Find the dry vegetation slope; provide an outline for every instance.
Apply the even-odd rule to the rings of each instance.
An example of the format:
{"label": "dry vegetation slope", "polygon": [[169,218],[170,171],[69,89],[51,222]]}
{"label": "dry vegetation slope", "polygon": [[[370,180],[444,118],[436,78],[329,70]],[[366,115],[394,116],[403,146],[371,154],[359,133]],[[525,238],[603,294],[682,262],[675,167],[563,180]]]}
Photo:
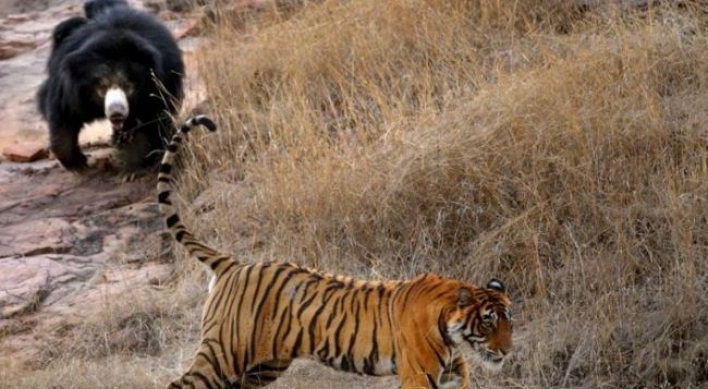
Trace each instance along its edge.
{"label": "dry vegetation slope", "polygon": [[[600,8],[582,12],[563,0],[467,1],[453,7],[446,1],[397,1],[363,0],[314,2],[287,16],[265,12],[259,17],[216,25],[214,44],[205,49],[202,71],[221,132],[191,142],[192,153],[181,181],[183,197],[194,198],[202,189],[200,214],[185,212],[195,229],[215,245],[242,254],[245,260],[280,258],[369,278],[410,276],[425,270],[482,283],[495,274],[505,279],[516,303],[519,325],[515,357],[499,376],[477,376],[484,387],[706,387],[708,383],[708,9],[702,2],[685,2],[682,7],[639,10]],[[188,361],[196,333],[198,305],[204,286],[192,260],[182,258],[176,265],[185,269],[183,280],[158,301],[131,305],[163,317],[154,323],[162,347],[150,364],[131,352],[120,352],[85,367],[78,352],[69,363],[120,388],[126,382],[109,365],[133,372],[132,387],[160,387]],[[331,387],[337,382],[318,383],[316,378],[308,387]],[[85,387],[75,380],[63,387]],[[39,375],[24,382],[43,382]]]}

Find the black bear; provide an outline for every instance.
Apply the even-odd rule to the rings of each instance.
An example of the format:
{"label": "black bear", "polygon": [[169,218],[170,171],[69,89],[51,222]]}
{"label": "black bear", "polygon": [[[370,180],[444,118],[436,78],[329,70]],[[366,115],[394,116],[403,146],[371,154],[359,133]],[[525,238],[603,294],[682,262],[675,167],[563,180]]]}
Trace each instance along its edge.
{"label": "black bear", "polygon": [[84,124],[98,119],[109,118],[113,130],[112,141],[118,149],[138,149],[140,164],[149,164],[157,158],[149,158],[150,152],[164,148],[163,141],[174,131],[171,116],[177,112],[184,95],[183,88],[184,66],[180,49],[170,31],[152,15],[130,7],[125,0],[90,0],[84,4],[85,17],[74,17],[57,24],[52,35],[52,46],[47,66],[48,77],[39,89],[37,97],[39,111],[48,124],[51,150],[64,167],[71,170],[83,170],[88,160],[78,147],[78,135]]}

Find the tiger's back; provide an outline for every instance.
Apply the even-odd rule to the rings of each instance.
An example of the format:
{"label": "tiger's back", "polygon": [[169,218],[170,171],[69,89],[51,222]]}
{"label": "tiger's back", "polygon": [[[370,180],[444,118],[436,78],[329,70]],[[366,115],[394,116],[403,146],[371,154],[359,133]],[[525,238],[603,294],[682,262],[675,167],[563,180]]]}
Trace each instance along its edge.
{"label": "tiger's back", "polygon": [[296,357],[311,356],[336,369],[370,375],[398,375],[403,388],[469,387],[468,366],[458,349],[462,343],[470,344],[484,361],[498,365],[510,350],[512,329],[508,298],[500,281],[494,279],[484,288],[435,275],[424,275],[412,280],[394,281],[366,281],[322,273],[289,263],[264,263],[244,264],[199,242],[181,222],[170,200],[172,162],[183,137],[193,126],[202,125],[215,130],[214,123],[204,117],[194,117],[186,122],[173,138],[163,158],[158,179],[158,200],[168,227],[177,241],[184,245],[189,253],[214,270],[216,282],[205,303],[202,318],[202,340],[193,364],[187,372],[170,384],[168,388],[256,388],[269,384],[280,376]]}

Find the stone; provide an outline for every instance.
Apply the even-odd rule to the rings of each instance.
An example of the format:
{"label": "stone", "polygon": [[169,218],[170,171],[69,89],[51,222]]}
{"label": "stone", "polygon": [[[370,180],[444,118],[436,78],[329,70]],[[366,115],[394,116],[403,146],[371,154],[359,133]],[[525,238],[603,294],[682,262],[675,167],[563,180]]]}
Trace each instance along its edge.
{"label": "stone", "polygon": [[13,162],[31,162],[48,158],[49,154],[47,147],[43,144],[38,142],[26,142],[24,143],[19,143],[10,145],[4,148],[2,153],[4,157]]}
{"label": "stone", "polygon": [[35,48],[38,44],[37,40],[32,36],[25,34],[21,34],[19,35],[12,35],[8,37],[0,37],[0,60],[8,59]]}

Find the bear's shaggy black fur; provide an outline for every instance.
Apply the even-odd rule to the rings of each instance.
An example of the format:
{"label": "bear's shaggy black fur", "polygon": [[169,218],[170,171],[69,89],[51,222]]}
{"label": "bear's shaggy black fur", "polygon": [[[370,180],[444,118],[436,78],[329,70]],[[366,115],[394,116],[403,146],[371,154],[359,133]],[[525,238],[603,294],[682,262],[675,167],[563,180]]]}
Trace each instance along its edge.
{"label": "bear's shaggy black fur", "polygon": [[85,17],[74,17],[57,24],[52,35],[52,47],[47,66],[48,77],[39,90],[37,97],[39,110],[49,126],[50,148],[62,165],[71,170],[80,170],[86,167],[86,157],[78,147],[78,135],[84,124],[102,118],[109,118],[113,128],[113,142],[120,149],[139,148],[141,163],[149,163],[148,153],[164,147],[163,140],[173,132],[171,115],[176,113],[183,98],[184,65],[180,49],[170,31],[150,14],[129,7],[125,0],[91,0],[84,4]]}

